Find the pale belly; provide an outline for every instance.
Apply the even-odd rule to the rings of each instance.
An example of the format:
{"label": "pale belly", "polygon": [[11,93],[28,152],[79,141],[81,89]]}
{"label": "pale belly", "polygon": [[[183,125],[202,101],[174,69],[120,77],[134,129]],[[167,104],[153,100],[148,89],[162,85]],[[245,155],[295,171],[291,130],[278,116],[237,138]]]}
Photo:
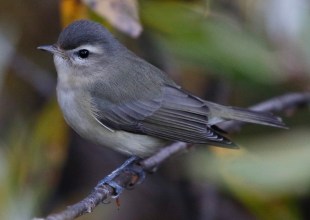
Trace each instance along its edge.
{"label": "pale belly", "polygon": [[[96,120],[93,116],[90,109],[90,103],[85,101],[81,102],[77,102],[78,93],[70,91],[62,92],[57,90],[58,101],[64,115],[64,117],[67,122],[77,133],[83,137],[101,145],[106,146],[125,154],[130,155],[135,155],[143,158],[151,155],[155,153],[162,147],[168,144],[168,141],[145,135],[131,133],[124,131],[120,131],[109,129]],[[90,100],[85,97],[79,96],[79,100]]]}

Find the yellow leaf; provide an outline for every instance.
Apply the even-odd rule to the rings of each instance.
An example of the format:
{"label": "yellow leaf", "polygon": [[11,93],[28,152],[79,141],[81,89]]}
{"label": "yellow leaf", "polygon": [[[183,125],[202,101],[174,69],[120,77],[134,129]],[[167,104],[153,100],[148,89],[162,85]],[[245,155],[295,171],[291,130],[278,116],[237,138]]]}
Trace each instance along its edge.
{"label": "yellow leaf", "polygon": [[58,106],[56,100],[53,100],[45,106],[38,116],[36,125],[34,129],[33,140],[33,145],[44,146],[45,150],[44,150],[46,158],[45,159],[49,162],[51,166],[57,167],[60,166],[66,157],[68,142],[69,132],[68,127],[65,122]]}
{"label": "yellow leaf", "polygon": [[82,0],[84,3],[101,16],[105,17],[112,25],[121,31],[133,37],[137,37],[141,34],[142,28],[139,20],[138,9],[138,4],[136,0],[103,0],[105,1],[97,0]]}
{"label": "yellow leaf", "polygon": [[79,0],[62,0],[60,4],[61,18],[62,26],[64,27],[71,23],[72,21],[81,19],[85,18],[84,19],[88,17],[88,10],[86,6]]}

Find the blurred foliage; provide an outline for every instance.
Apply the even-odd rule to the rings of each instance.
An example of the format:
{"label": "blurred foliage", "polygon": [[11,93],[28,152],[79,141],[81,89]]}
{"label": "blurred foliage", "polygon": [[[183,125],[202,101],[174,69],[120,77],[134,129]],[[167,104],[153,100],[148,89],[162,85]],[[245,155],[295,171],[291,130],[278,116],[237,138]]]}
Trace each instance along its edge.
{"label": "blurred foliage", "polygon": [[257,215],[262,219],[300,219],[292,197],[309,193],[310,174],[308,171],[310,166],[310,162],[309,158],[310,152],[309,144],[310,140],[309,133],[309,128],[301,128],[290,132],[289,134],[285,133],[265,135],[255,142],[251,139],[240,140],[244,147],[251,144],[252,151],[238,151],[234,152],[224,149],[213,149],[216,155],[198,152],[193,152],[188,161],[188,173],[192,178],[202,180],[201,178],[216,182],[231,192],[237,197]]}
{"label": "blurred foliage", "polygon": [[88,8],[82,2],[74,0],[65,0],[60,2],[61,20],[62,26],[64,27],[70,24],[72,21],[80,19],[86,18],[88,14]]}
{"label": "blurred foliage", "polygon": [[[240,76],[246,76],[253,80],[259,80],[265,83],[270,83],[283,79],[276,59],[268,48],[264,43],[257,40],[249,33],[230,21],[221,21],[225,19],[214,19],[209,17],[202,8],[197,8],[197,5],[187,5],[176,3],[148,3],[145,7],[142,13],[145,22],[163,35],[166,47],[168,47],[176,54],[183,58],[182,61],[186,63],[191,62],[195,65],[199,65],[206,66],[214,72],[231,75],[229,77]],[[162,13],[168,16],[161,16]]]}
{"label": "blurred foliage", "polygon": [[[62,177],[63,166],[68,163],[67,150],[70,142],[79,145],[79,138],[71,139],[69,129],[65,123],[59,110],[54,93],[49,91],[55,86],[55,71],[50,57],[34,50],[36,46],[55,42],[61,29],[74,20],[83,18],[96,20],[105,24],[120,40],[137,53],[162,67],[169,74],[186,88],[193,88],[196,94],[209,97],[214,100],[234,104],[251,105],[257,101],[291,91],[305,91],[310,89],[310,32],[308,25],[310,18],[310,3],[305,0],[271,0],[267,1],[191,0],[148,1],[124,0],[92,1],[84,0],[40,1],[36,0],[24,1],[13,0],[7,1],[1,0],[0,5],[1,20],[0,25],[0,47],[2,52],[0,56],[0,120],[0,219],[28,219],[56,208],[64,200],[57,190],[63,184],[63,193],[72,190],[76,200],[83,198],[66,181],[73,179],[74,184],[78,184],[78,180],[86,179],[79,166],[75,166],[67,173],[68,177]],[[309,171],[309,110],[297,112],[289,119],[284,119],[292,129],[286,131],[262,127],[245,127],[237,138],[242,146],[241,150],[235,151],[218,148],[205,149],[201,148],[189,153],[185,165],[187,179],[207,185],[211,183],[234,199],[234,203],[242,205],[238,212],[250,213],[250,217],[238,219],[306,219],[303,208],[300,204],[301,198],[306,198],[306,207],[310,202],[309,192],[310,180]],[[110,219],[130,218],[128,213],[136,214],[132,219],[146,219],[136,215],[142,210],[149,214],[156,212],[145,204],[150,204],[148,196],[153,196],[152,201],[158,206],[163,203],[161,196],[174,196],[171,201],[180,202],[184,191],[174,192],[182,186],[171,184],[172,195],[168,193],[167,185],[152,186],[136,203],[130,203],[131,212],[125,208],[114,217],[115,210],[96,212],[82,219],[98,219],[108,215]],[[92,155],[86,160],[87,154],[81,153],[79,164],[86,166],[95,163],[94,168],[102,167],[102,161],[113,161],[110,152],[103,154],[101,160]],[[177,175],[184,175],[180,167],[173,164],[168,172],[172,179]],[[214,220],[226,212],[228,216],[232,211],[228,206],[217,207]],[[173,219],[177,213],[167,214],[169,208],[162,208],[157,214],[163,218]],[[193,204],[186,197],[184,210]],[[124,35],[136,37],[133,41]],[[199,213],[203,216],[203,209],[199,209]],[[79,178],[71,177],[74,172]],[[191,185],[191,193],[195,187]]]}
{"label": "blurred foliage", "polygon": [[50,193],[54,186],[58,181],[60,171],[66,154],[66,150],[63,146],[67,146],[68,136],[68,130],[64,123],[62,116],[54,99],[53,101],[45,106],[37,116],[34,124],[30,125],[20,119],[13,121],[8,130],[5,139],[2,139],[1,154],[1,168],[0,175],[1,183],[0,187],[1,207],[3,210],[0,215],[1,219],[30,219],[33,215],[34,208],[40,207],[40,200]]}

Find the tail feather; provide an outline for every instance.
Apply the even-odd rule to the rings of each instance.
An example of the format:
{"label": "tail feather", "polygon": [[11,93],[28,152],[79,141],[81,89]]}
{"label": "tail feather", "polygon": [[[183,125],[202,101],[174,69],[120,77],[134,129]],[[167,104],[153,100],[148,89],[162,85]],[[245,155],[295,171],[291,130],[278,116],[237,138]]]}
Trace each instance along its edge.
{"label": "tail feather", "polygon": [[267,112],[260,112],[236,107],[232,107],[224,106],[213,103],[208,102],[207,104],[210,108],[212,116],[213,116],[228,120],[236,120],[251,123],[264,125],[282,128],[287,128],[283,122],[281,118],[276,116],[271,113]]}

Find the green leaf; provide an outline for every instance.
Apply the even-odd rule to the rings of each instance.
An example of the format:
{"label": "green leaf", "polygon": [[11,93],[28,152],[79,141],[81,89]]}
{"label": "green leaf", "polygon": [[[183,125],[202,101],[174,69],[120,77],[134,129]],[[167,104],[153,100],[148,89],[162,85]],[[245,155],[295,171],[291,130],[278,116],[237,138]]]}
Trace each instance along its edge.
{"label": "green leaf", "polygon": [[229,75],[235,77],[246,77],[259,82],[268,83],[281,81],[283,78],[275,55],[262,40],[259,40],[242,28],[241,24],[239,24],[231,18],[227,18],[226,20],[215,17],[206,16],[198,9],[203,6],[189,4],[148,2],[150,3],[143,4],[142,14],[142,18],[145,23],[161,34],[159,38],[170,51],[181,59],[183,64],[197,64],[208,68],[215,72]]}

